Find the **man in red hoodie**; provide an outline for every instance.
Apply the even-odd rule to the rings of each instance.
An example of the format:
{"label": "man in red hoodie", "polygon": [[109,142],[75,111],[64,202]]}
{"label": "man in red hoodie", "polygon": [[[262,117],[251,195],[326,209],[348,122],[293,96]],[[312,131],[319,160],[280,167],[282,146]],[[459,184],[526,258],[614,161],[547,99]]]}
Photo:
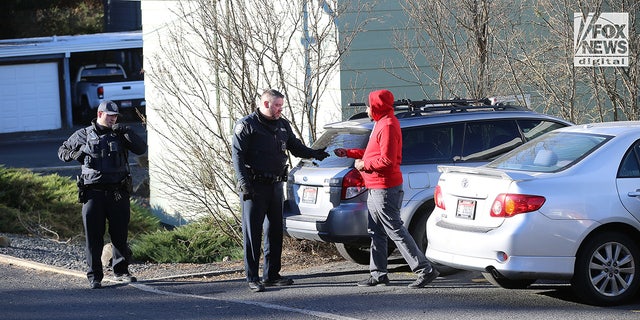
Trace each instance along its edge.
{"label": "man in red hoodie", "polygon": [[370,93],[367,108],[367,114],[375,123],[374,128],[370,136],[366,149],[346,149],[340,148],[333,150],[337,156],[355,158],[355,168],[361,172],[368,190],[367,206],[369,211],[368,229],[371,236],[371,248],[370,271],[371,276],[367,279],[357,283],[358,286],[383,286],[389,283],[388,273],[387,236],[394,242],[413,272],[417,273],[419,278],[409,285],[410,288],[422,288],[439,276],[438,271],[432,266],[409,233],[400,216],[400,209],[404,193],[402,187],[403,180],[400,166],[402,159],[402,136],[399,122],[395,115],[393,106],[394,98],[393,94],[387,90],[378,90]]}

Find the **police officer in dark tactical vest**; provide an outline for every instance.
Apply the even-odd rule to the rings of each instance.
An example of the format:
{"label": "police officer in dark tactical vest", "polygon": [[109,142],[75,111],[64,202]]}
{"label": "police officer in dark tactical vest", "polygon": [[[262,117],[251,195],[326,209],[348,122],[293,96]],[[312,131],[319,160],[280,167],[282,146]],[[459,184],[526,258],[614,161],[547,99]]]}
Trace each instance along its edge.
{"label": "police officer in dark tactical vest", "polygon": [[[323,149],[315,150],[305,146],[294,134],[288,121],[281,117],[285,95],[271,88],[263,93],[257,111],[237,121],[234,132],[232,150],[234,168],[236,172],[242,209],[242,220],[245,274],[251,290],[255,292],[264,291],[264,286],[283,286],[293,284],[293,280],[280,275],[283,234],[283,203],[284,199],[283,182],[287,180],[287,149],[296,157],[322,160],[330,155]],[[260,280],[259,267],[263,230],[264,232],[264,250],[263,281]]]}
{"label": "police officer in dark tactical vest", "polygon": [[91,126],[77,130],[62,145],[58,151],[58,157],[65,162],[75,160],[81,163],[82,173],[78,176],[79,200],[83,204],[82,212],[86,242],[86,251],[88,267],[87,276],[92,289],[100,288],[103,277],[103,268],[101,260],[106,224],[109,220],[109,233],[113,248],[112,264],[115,280],[125,282],[135,282],[136,278],[131,275],[128,269],[131,253],[127,242],[130,217],[130,196],[132,185],[128,160],[129,151],[139,155],[146,152],[146,142],[127,126],[116,122],[119,114],[117,105],[110,101],[103,101],[97,109],[97,119],[92,120]]}

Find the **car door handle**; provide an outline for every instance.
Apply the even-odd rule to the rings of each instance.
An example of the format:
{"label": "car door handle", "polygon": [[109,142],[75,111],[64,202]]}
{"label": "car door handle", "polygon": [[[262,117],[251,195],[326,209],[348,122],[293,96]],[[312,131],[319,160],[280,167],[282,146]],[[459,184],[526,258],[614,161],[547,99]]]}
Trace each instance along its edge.
{"label": "car door handle", "polygon": [[640,197],[640,190],[636,190],[635,192],[629,192],[628,195],[630,197]]}

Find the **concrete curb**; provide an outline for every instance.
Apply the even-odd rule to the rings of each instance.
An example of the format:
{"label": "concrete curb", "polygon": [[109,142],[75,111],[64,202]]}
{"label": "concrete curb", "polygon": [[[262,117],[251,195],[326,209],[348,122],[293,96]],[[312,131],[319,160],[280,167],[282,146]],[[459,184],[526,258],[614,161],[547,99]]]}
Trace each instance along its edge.
{"label": "concrete curb", "polygon": [[[18,266],[42,271],[53,272],[82,278],[86,278],[86,273],[80,271],[63,268],[44,264],[11,256],[0,254],[0,263]],[[238,269],[224,270],[205,272],[182,274],[162,277],[147,279],[141,279],[137,282],[143,282],[164,280],[195,277],[214,276],[244,272],[243,267]],[[114,283],[123,283],[105,277],[103,281]]]}
{"label": "concrete curb", "polygon": [[215,271],[211,271],[195,273],[174,275],[162,277],[146,279],[142,279],[142,282],[147,281],[153,281],[162,280],[175,279],[195,277],[216,276],[244,272],[244,268],[240,269],[223,270]]}
{"label": "concrete curb", "polygon": [[51,266],[44,264],[32,261],[14,257],[6,255],[0,254],[0,263],[12,265],[34,269],[36,270],[52,272],[74,276],[82,278],[86,278],[86,274],[82,272],[74,270],[59,267]]}

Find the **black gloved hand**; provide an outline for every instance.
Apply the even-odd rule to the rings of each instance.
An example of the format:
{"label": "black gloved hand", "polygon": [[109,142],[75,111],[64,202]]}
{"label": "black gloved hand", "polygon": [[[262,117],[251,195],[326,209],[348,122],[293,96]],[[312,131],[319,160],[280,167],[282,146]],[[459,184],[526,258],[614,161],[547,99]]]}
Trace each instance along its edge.
{"label": "black gloved hand", "polygon": [[253,198],[254,192],[252,186],[248,185],[242,185],[239,187],[241,196],[241,200],[245,201]]}
{"label": "black gloved hand", "polygon": [[82,150],[78,150],[76,151],[72,151],[71,154],[70,154],[73,159],[79,161],[80,163],[84,163],[84,159],[86,156],[86,152],[85,154]]}
{"label": "black gloved hand", "polygon": [[112,130],[116,133],[121,134],[123,134],[129,131],[130,129],[129,127],[120,123],[117,123],[112,126]]}
{"label": "black gloved hand", "polygon": [[326,147],[323,148],[315,150],[313,157],[316,159],[321,161],[330,156],[329,153],[328,153],[325,151]]}

